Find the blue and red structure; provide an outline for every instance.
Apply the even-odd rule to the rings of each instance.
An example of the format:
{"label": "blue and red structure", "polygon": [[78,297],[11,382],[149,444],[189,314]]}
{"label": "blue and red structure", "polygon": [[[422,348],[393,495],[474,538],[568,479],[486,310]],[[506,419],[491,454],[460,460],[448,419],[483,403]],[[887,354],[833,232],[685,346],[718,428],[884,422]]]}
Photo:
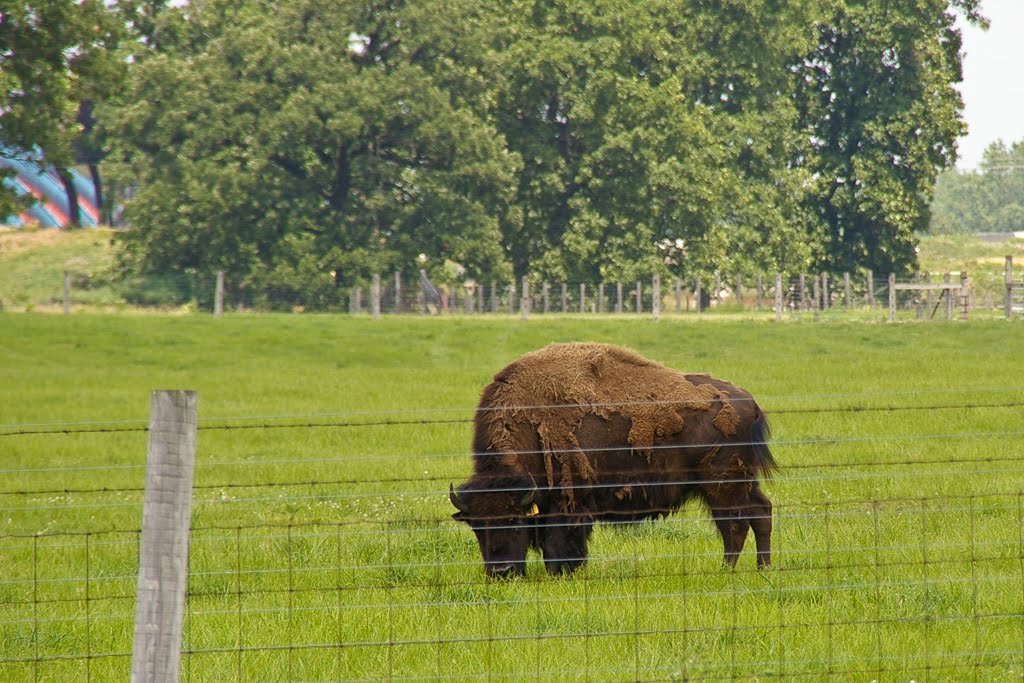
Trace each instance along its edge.
{"label": "blue and red structure", "polygon": [[[33,226],[59,228],[67,227],[70,222],[70,209],[67,193],[55,169],[51,166],[42,166],[34,162],[6,157],[0,154],[0,167],[14,170],[14,177],[4,177],[3,183],[19,195],[30,197],[34,202],[19,214],[0,218],[0,224],[18,227]],[[77,192],[80,220],[82,227],[96,227],[100,221],[100,212],[95,200],[95,188],[92,181],[73,169],[69,169]]]}

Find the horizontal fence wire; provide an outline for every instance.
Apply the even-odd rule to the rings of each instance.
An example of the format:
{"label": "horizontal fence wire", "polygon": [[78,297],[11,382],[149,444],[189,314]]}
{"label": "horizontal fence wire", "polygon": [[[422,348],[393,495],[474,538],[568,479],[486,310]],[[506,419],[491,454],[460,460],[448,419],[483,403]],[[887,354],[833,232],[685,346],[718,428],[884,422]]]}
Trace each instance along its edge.
{"label": "horizontal fence wire", "polygon": [[[757,570],[752,539],[734,570],[722,569],[722,542],[706,510],[692,505],[660,521],[602,523],[595,526],[585,567],[569,577],[548,576],[538,553],[529,554],[524,578],[488,580],[472,529],[449,518],[448,483],[461,484],[469,474],[470,453],[432,447],[411,451],[421,431],[452,425],[466,430],[470,417],[409,419],[410,414],[231,418],[200,422],[218,449],[197,463],[181,678],[189,680],[608,680],[665,681],[873,679],[982,680],[1018,678],[1024,667],[1024,443],[1019,401],[981,398],[984,393],[1014,395],[1013,388],[960,394],[964,400],[916,402],[896,395],[875,406],[861,395],[837,396],[835,407],[802,406],[792,399],[767,412],[782,436],[769,442],[781,468],[765,486],[773,502],[773,567]],[[0,496],[0,551],[5,569],[0,584],[0,664],[5,680],[107,680],[125,677],[130,668],[144,467],[100,448],[111,463],[76,461],[69,467],[8,466]],[[53,439],[55,449],[70,435],[101,439],[105,430],[147,431],[127,421],[68,425],[2,425],[0,435]],[[404,429],[396,451],[337,447],[340,441],[313,439],[318,429],[378,430],[370,442],[387,443]],[[829,412],[851,419],[849,434],[794,431],[788,421]],[[299,437],[310,449],[232,446],[232,439],[265,429],[271,442]],[[942,423],[915,434],[901,416],[932,414]],[[736,480],[703,479],[685,483],[711,486]],[[573,525],[540,515],[549,529]]]}

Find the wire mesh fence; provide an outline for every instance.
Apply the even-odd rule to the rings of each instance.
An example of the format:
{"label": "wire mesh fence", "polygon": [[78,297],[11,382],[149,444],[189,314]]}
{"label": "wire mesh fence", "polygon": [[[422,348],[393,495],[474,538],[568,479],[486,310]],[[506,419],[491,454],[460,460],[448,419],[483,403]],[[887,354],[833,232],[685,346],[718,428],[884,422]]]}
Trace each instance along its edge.
{"label": "wire mesh fence", "polygon": [[[832,677],[872,680],[1016,680],[1024,664],[1024,430],[1014,389],[987,394],[900,396],[883,403],[854,396],[775,401],[773,449],[783,468],[768,485],[774,504],[774,567],[757,571],[749,548],[735,571],[723,570],[721,542],[705,511],[694,505],[662,520],[597,526],[586,568],[568,577],[549,577],[535,554],[521,580],[487,580],[471,531],[449,518],[448,483],[465,480],[469,467],[465,451],[409,448],[431,432],[464,434],[472,413],[259,417],[200,423],[201,457],[195,481],[181,675],[187,680],[817,680]],[[143,466],[135,463],[110,465],[101,457],[59,469],[42,465],[7,469],[0,497],[0,553],[5,571],[0,580],[0,664],[4,680],[111,680],[129,672],[139,553]],[[0,444],[39,438],[62,450],[104,440],[143,437],[145,426],[125,423],[100,425],[7,425],[0,429]],[[254,432],[274,440],[301,440],[308,451],[299,456],[274,447],[254,448],[245,440]],[[849,429],[815,432],[820,413],[841,412]],[[911,415],[927,418],[908,427]]]}

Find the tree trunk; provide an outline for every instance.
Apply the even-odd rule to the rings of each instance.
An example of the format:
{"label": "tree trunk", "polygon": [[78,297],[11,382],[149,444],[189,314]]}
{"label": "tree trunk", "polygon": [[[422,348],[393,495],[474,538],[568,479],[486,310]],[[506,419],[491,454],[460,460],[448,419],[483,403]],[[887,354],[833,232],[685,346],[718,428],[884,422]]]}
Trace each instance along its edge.
{"label": "tree trunk", "polygon": [[57,172],[65,190],[68,202],[69,210],[68,214],[69,220],[68,228],[81,228],[81,217],[80,208],[78,202],[78,194],[70,170],[65,167],[58,167]]}

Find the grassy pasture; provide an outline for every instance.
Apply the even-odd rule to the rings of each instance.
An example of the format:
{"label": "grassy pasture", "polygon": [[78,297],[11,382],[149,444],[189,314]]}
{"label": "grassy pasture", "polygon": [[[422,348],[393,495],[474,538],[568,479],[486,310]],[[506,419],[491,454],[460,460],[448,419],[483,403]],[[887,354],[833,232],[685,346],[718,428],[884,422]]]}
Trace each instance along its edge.
{"label": "grassy pasture", "polygon": [[[1021,680],[1024,667],[1024,557],[1022,537],[1024,359],[1020,324],[997,321],[883,325],[840,322],[775,324],[764,321],[580,319],[370,319],[335,316],[47,316],[0,314],[0,681],[125,680],[129,669],[150,389],[187,388],[199,390],[200,423],[182,676],[195,681],[458,680]],[[548,578],[534,555],[525,581],[486,582],[471,532],[449,520],[448,481],[463,481],[469,470],[470,417],[480,390],[507,361],[549,342],[586,339],[624,344],[673,367],[725,377],[752,391],[772,418],[775,456],[783,468],[767,489],[775,508],[775,569],[758,573],[749,547],[735,572],[721,570],[721,542],[703,510],[692,508],[661,522],[597,530],[588,566],[572,578]]]}

